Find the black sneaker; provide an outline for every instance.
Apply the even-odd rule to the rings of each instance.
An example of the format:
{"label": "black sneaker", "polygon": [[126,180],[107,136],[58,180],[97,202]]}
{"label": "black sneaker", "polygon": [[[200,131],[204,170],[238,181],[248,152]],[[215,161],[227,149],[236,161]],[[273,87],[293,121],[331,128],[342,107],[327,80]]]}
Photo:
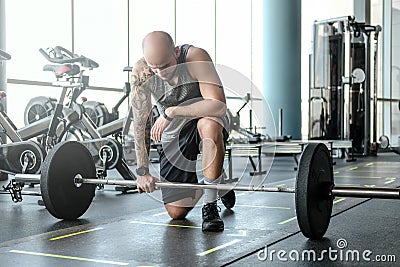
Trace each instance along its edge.
{"label": "black sneaker", "polygon": [[220,197],[221,201],[227,209],[229,209],[233,208],[236,202],[236,198],[234,190],[231,190],[227,192],[226,191],[222,192],[225,193]]}
{"label": "black sneaker", "polygon": [[219,215],[218,207],[216,201],[214,202],[208,203],[203,206],[202,211],[203,222],[202,225],[202,231],[219,232],[224,230],[224,224],[222,220]]}

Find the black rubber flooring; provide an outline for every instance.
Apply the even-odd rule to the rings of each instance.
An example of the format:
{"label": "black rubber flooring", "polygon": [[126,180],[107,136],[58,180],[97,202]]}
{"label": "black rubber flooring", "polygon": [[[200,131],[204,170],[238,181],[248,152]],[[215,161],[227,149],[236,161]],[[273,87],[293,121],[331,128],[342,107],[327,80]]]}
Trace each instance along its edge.
{"label": "black rubber flooring", "polygon": [[[332,221],[325,238],[320,241],[312,241],[307,239],[300,233],[295,216],[294,194],[281,193],[237,192],[237,204],[232,211],[226,210],[221,203],[221,215],[225,223],[225,231],[221,233],[202,233],[201,228],[201,205],[196,206],[185,220],[173,221],[168,217],[160,200],[160,191],[149,195],[132,193],[122,195],[110,186],[97,192],[94,200],[88,211],[77,221],[61,221],[51,216],[44,207],[37,205],[39,197],[25,196],[22,203],[13,203],[9,195],[0,195],[0,266],[221,266],[231,264],[235,266],[279,266],[283,265],[302,266],[309,265],[340,266],[344,265],[359,266],[397,266],[392,257],[399,256],[400,248],[396,242],[400,237],[398,226],[400,206],[397,200],[376,200],[345,198],[335,199]],[[356,162],[347,162],[341,159],[336,159],[335,172],[335,183],[339,185],[399,187],[400,183],[400,156],[393,154],[382,154],[377,157],[358,158]],[[296,174],[293,159],[289,157],[276,157],[265,184],[293,187]],[[243,176],[241,183],[263,181],[262,177],[250,177],[251,166],[246,158],[234,158],[234,175]],[[331,260],[325,251],[321,256],[322,251],[331,249],[343,254],[370,251],[369,258],[375,260],[368,262],[363,258],[358,261],[344,260],[339,258]],[[309,254],[319,256],[315,259],[304,259],[300,257],[304,251]],[[392,261],[384,263],[375,261],[376,255]],[[265,252],[274,251],[271,258],[265,259]],[[37,192],[39,187],[24,189]],[[344,243],[348,244],[342,249],[338,248]],[[296,251],[301,254],[296,260]]]}

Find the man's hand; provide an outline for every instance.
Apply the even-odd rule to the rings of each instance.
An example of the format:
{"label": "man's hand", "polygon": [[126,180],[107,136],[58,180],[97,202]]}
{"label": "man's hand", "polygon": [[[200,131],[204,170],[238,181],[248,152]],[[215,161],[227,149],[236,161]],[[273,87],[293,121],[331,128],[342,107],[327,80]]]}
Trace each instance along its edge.
{"label": "man's hand", "polygon": [[159,142],[161,141],[161,137],[163,132],[165,129],[170,123],[170,121],[166,119],[161,115],[160,116],[156,121],[153,126],[151,130],[151,136],[154,141]]}
{"label": "man's hand", "polygon": [[155,183],[159,180],[149,174],[145,174],[147,175],[137,177],[137,188],[139,193],[143,193],[144,192],[149,193],[153,192],[155,188]]}

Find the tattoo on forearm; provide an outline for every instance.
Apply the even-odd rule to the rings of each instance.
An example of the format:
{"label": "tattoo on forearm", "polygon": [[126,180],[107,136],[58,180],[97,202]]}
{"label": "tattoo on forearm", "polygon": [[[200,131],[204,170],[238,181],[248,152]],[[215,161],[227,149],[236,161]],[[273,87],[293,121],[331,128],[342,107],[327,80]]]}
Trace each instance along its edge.
{"label": "tattoo on forearm", "polygon": [[138,167],[143,166],[148,167],[148,159],[150,147],[151,114],[151,85],[152,83],[150,78],[153,74],[142,58],[136,65],[132,75],[132,83],[131,98],[133,110],[133,121],[134,129],[135,147]]}

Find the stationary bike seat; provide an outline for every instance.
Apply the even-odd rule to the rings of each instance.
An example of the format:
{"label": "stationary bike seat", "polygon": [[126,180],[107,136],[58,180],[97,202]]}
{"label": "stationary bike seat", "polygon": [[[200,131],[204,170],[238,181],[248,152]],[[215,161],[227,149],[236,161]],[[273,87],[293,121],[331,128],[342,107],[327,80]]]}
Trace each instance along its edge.
{"label": "stationary bike seat", "polygon": [[43,67],[44,72],[45,71],[53,71],[55,74],[57,78],[61,78],[62,76],[67,75],[71,76],[79,74],[80,70],[80,68],[78,65],[72,64],[68,64],[54,65],[48,64]]}

